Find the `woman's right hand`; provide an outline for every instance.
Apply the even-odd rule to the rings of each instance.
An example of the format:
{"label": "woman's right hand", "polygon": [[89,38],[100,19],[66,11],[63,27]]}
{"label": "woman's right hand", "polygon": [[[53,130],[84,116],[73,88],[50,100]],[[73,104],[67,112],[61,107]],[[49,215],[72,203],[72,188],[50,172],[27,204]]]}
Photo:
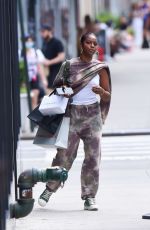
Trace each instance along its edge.
{"label": "woman's right hand", "polygon": [[69,94],[63,94],[64,97],[69,98],[72,96]]}

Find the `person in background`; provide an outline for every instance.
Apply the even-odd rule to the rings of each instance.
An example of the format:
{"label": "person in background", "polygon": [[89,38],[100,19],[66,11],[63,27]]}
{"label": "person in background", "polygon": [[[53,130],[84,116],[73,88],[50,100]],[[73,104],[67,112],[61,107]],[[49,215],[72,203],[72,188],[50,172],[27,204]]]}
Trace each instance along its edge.
{"label": "person in background", "polygon": [[143,18],[143,14],[140,8],[139,3],[135,2],[136,3],[132,3],[131,10],[131,15],[130,13],[131,20],[131,24],[134,34],[134,41],[135,45],[137,48],[141,48],[143,39],[143,23],[144,25]]}
{"label": "person in background", "polygon": [[144,24],[147,17],[148,12],[149,14],[150,6],[150,1],[148,0],[144,0],[139,3],[140,9],[142,13],[144,22]]}
{"label": "person in background", "polygon": [[144,26],[144,33],[143,31],[144,36],[143,34],[145,40],[147,43],[147,47],[142,47],[145,48],[150,48],[150,11],[147,15]]}
{"label": "person in background", "polygon": [[84,20],[84,27],[82,33],[90,32],[94,32],[94,23],[90,16],[91,15],[86,14],[88,15],[85,15]]}
{"label": "person in background", "polygon": [[[106,118],[109,109],[111,97],[111,84],[109,68],[104,62],[94,59],[94,56],[97,51],[97,39],[94,33],[89,32],[82,35],[80,40],[81,52],[79,57],[72,58],[70,61],[70,65],[69,86],[73,89],[74,93],[71,97],[68,109],[68,115],[70,115],[70,125],[68,143],[68,149],[57,149],[57,153],[52,163],[52,166],[58,166],[66,168],[69,171],[77,155],[80,139],[83,140],[85,153],[81,171],[81,197],[84,202],[84,209],[90,211],[97,211],[98,209],[95,198],[98,190],[99,182],[99,169],[101,153],[101,139],[102,125]],[[45,185],[47,186],[39,198],[39,205],[45,206],[49,200],[50,196],[57,191],[60,186],[60,182],[52,180]],[[65,63],[64,62],[55,80],[54,85],[56,87],[63,85],[63,76],[62,76]],[[99,102],[98,95],[100,98],[100,105]]]}
{"label": "person in background", "polygon": [[41,30],[41,36],[43,39],[43,44],[42,51],[46,59],[44,63],[45,65],[49,67],[48,80],[48,88],[50,93],[53,88],[53,83],[57,74],[59,70],[61,65],[65,58],[65,54],[64,49],[62,42],[53,36],[53,31],[51,27],[47,25],[42,25]]}
{"label": "person in background", "polygon": [[143,39],[142,48],[150,48],[150,2],[145,0],[143,3],[143,7],[142,10],[143,8],[145,13],[144,16],[144,24],[143,35]]}
{"label": "person in background", "polygon": [[32,109],[33,109],[38,105],[40,92],[41,92],[41,84],[42,84],[44,89],[48,88],[47,87],[47,80],[42,67],[42,63],[44,62],[45,58],[43,54],[40,49],[36,49],[34,46],[34,40],[32,36],[31,35],[27,35],[25,38],[26,55],[27,61],[28,73],[30,85],[32,102]]}

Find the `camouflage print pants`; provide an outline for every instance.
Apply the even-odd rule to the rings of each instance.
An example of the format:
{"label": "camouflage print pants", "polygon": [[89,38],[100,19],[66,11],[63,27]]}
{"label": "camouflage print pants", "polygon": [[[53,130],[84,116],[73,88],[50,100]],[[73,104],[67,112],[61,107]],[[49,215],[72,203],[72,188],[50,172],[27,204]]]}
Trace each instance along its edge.
{"label": "camouflage print pants", "polygon": [[[64,167],[69,171],[76,157],[80,139],[82,139],[84,144],[84,148],[85,156],[82,166],[81,175],[81,198],[84,199],[87,197],[95,197],[98,189],[99,181],[99,174],[100,152],[100,148],[101,132],[102,124],[100,112],[100,107],[98,103],[96,103],[89,105],[70,105],[70,115],[71,121],[69,134],[68,149],[66,150],[58,149],[56,156],[52,162],[52,166],[59,166]],[[47,183],[47,188],[51,191],[55,192],[59,187],[60,183],[56,181],[51,181]]]}

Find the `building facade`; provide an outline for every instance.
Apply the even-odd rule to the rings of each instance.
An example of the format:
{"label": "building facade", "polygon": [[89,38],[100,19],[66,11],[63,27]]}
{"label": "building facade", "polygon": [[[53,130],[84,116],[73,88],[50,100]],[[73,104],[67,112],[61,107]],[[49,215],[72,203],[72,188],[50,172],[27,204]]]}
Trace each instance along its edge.
{"label": "building facade", "polygon": [[36,44],[39,48],[42,46],[42,42],[39,31],[41,24],[47,24],[51,25],[54,29],[54,35],[60,39],[61,39],[64,45],[67,59],[77,55],[77,28],[84,27],[84,18],[86,14],[90,15],[92,19],[95,19],[98,14],[102,12],[108,11],[117,16],[121,15],[123,13],[128,15],[130,8],[132,2],[139,1],[137,0],[128,0],[124,1],[118,0],[22,0],[23,12],[24,24],[25,32],[28,33],[34,34],[36,38]]}
{"label": "building facade", "polygon": [[29,33],[35,35],[36,40],[36,44],[39,49],[42,45],[42,41],[40,36],[40,32],[39,30],[42,24],[46,24],[52,26],[54,30],[54,35],[62,41],[64,45],[67,58],[69,58],[75,55],[76,55],[76,23],[77,1],[75,0],[69,1],[71,0],[22,0],[22,5],[24,10],[23,14],[24,20],[24,28],[26,33]]}
{"label": "building facade", "polygon": [[133,2],[137,2],[140,0],[128,0],[124,1],[120,0],[78,0],[79,4],[80,20],[80,25],[83,25],[83,21],[84,17],[85,14],[89,14],[94,20],[96,17],[96,16],[103,12],[110,12],[116,16],[118,16],[122,14],[128,15],[129,11],[130,11],[131,5]]}

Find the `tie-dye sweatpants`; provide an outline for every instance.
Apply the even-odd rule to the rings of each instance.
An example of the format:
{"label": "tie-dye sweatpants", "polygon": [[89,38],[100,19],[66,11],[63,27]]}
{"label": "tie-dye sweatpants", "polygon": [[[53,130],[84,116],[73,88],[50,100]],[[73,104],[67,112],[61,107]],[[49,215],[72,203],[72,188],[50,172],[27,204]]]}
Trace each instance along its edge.
{"label": "tie-dye sweatpants", "polygon": [[[100,107],[98,103],[96,103],[89,105],[70,105],[70,127],[68,145],[68,149],[65,150],[59,149],[57,151],[56,157],[53,159],[52,166],[60,166],[70,170],[71,167],[76,157],[80,139],[83,140],[84,148],[84,154],[85,152],[84,160],[82,165],[81,174],[81,198],[86,200],[86,197],[95,197],[98,189],[99,181],[99,168],[101,152],[101,135],[102,123],[100,111]],[[51,191],[56,192],[60,185],[59,181],[51,181],[47,183],[47,188]]]}

